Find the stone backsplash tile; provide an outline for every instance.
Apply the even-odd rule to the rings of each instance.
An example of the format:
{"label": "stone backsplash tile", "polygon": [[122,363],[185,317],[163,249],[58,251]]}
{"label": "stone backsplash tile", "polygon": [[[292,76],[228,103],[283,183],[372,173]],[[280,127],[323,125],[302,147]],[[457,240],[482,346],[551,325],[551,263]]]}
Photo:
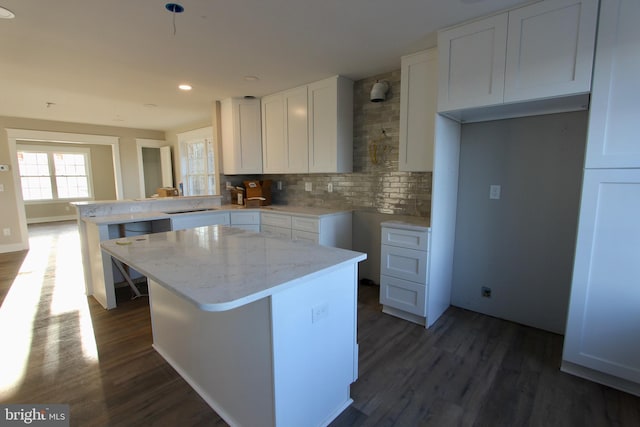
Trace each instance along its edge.
{"label": "stone backsplash tile", "polygon": [[[276,204],[292,204],[306,206],[337,208],[345,208],[391,214],[426,217],[430,216],[432,173],[398,172],[399,121],[400,113],[400,70],[398,70],[356,81],[354,85],[354,147],[353,174],[298,174],[250,176],[221,176],[222,189],[227,181],[234,185],[241,185],[243,180],[254,179],[272,179],[272,201]],[[378,80],[386,80],[390,86],[386,101],[374,103],[369,101],[371,86]],[[229,192],[223,190],[224,202],[229,202]],[[312,192],[305,191],[306,182],[312,183]],[[328,183],[333,185],[333,192],[328,192]],[[278,181],[282,182],[282,190],[277,190]]]}

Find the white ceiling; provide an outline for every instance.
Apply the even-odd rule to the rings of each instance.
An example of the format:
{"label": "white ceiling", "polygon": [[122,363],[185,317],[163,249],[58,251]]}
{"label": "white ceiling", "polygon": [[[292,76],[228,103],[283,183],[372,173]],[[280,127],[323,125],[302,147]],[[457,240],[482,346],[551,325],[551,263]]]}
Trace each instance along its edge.
{"label": "white ceiling", "polygon": [[[210,120],[212,101],[246,95],[261,96],[338,74],[357,80],[400,68],[400,56],[435,45],[435,30],[527,2],[523,0],[178,0],[186,12],[175,16],[175,35],[172,23],[173,15],[165,9],[166,0],[0,0],[0,5],[15,13],[16,19],[0,21],[0,115],[146,129],[171,130]],[[193,90],[187,93],[177,90],[180,82],[192,83]],[[259,81],[244,81],[246,75],[259,76]]]}

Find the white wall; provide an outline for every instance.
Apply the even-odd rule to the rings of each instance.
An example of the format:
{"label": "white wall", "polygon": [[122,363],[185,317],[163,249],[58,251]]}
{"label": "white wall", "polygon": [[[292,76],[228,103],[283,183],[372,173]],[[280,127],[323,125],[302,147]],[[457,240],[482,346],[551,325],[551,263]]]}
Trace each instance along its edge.
{"label": "white wall", "polygon": [[[462,125],[459,184],[452,297],[453,305],[558,333],[564,333],[571,279],[586,136],[587,112],[577,112]],[[489,187],[493,184],[501,185],[501,200],[489,200]],[[481,297],[481,286],[492,288],[492,298]]]}

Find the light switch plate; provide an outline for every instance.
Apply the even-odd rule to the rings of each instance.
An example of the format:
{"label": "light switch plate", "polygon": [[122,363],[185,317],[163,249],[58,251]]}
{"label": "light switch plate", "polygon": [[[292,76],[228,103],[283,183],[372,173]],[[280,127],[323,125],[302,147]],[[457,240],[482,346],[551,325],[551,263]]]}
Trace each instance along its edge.
{"label": "light switch plate", "polygon": [[309,192],[312,191],[312,183],[310,182],[305,182],[305,191]]}

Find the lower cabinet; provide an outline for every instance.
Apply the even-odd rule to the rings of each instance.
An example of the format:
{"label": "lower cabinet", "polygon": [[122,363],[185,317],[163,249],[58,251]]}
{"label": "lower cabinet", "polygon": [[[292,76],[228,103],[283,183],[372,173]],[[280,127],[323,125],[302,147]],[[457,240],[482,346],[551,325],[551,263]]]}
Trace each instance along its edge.
{"label": "lower cabinet", "polygon": [[172,230],[179,230],[205,226],[214,225],[230,225],[230,217],[228,212],[200,212],[196,213],[188,213],[173,215],[171,217],[171,222]]}
{"label": "lower cabinet", "polygon": [[260,232],[260,212],[256,210],[257,211],[230,212],[230,225],[233,227],[239,228],[250,231],[256,232]]}
{"label": "lower cabinet", "polygon": [[381,238],[380,302],[383,306],[383,312],[424,326],[427,325],[428,274],[430,228],[411,224],[391,221],[382,223]]}
{"label": "lower cabinet", "polygon": [[565,336],[562,369],[566,371],[640,396],[640,195],[640,169],[587,169],[584,174],[581,206],[568,317]]}
{"label": "lower cabinet", "polygon": [[352,213],[349,211],[328,214],[324,215],[304,215],[288,213],[272,212],[263,212],[261,215],[261,232],[266,233],[293,240],[303,240],[327,246],[337,247],[345,249],[351,249],[352,245],[351,235],[352,233]]}

